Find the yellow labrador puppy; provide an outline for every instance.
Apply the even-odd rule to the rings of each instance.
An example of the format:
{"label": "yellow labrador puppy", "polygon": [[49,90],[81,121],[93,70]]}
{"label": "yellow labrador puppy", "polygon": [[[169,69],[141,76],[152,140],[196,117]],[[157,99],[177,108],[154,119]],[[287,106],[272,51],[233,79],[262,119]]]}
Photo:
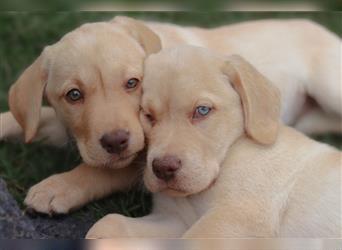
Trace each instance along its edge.
{"label": "yellow labrador puppy", "polygon": [[[41,55],[22,74],[10,90],[9,97],[9,104],[11,113],[5,113],[1,118],[4,128],[3,134],[14,137],[21,132],[19,128],[23,128],[25,141],[29,142],[36,138],[43,138],[48,137],[49,143],[60,145],[67,139],[67,131],[75,139],[80,153],[84,162],[71,171],[49,177],[31,188],[28,193],[25,202],[27,206],[41,213],[66,213],[83,205],[90,201],[104,196],[118,190],[126,189],[134,183],[139,172],[137,164],[131,164],[138,154],[145,146],[143,130],[139,120],[139,105],[141,94],[140,82],[142,78],[143,64],[144,58],[149,54],[160,50],[161,46],[159,37],[144,25],[137,21],[120,17],[110,22],[86,24],[64,36],[60,41],[53,45],[45,47]],[[44,96],[53,108],[44,107],[40,113]],[[13,115],[19,124],[15,122]]]}
{"label": "yellow labrador puppy", "polygon": [[[69,172],[52,176],[31,188],[25,201],[28,206],[42,213],[66,213],[70,210],[77,208],[94,199],[100,198],[116,190],[128,188],[136,178],[138,172],[136,164],[132,164],[130,168],[126,168],[144,147],[144,137],[138,117],[141,93],[140,82],[143,77],[143,63],[146,56],[157,51],[162,47],[170,47],[180,44],[192,44],[211,48],[225,54],[238,53],[246,57],[263,73],[276,83],[281,90],[283,107],[281,117],[284,122],[307,132],[336,131],[340,129],[339,67],[340,63],[339,57],[340,39],[319,25],[303,20],[272,20],[249,22],[212,29],[204,29],[149,22],[144,23],[127,17],[117,17],[109,22],[86,24],[64,36],[59,42],[46,48],[33,64],[25,70],[11,89],[9,98],[10,108],[20,126],[16,122],[11,113],[2,114],[2,138],[18,135],[23,127],[26,141],[48,137],[50,143],[61,145],[66,139],[65,127],[76,141],[84,163]],[[44,107],[40,113],[43,95],[54,109]],[[308,105],[311,98],[315,99],[318,105]],[[107,169],[93,168],[95,166],[107,166]]]}
{"label": "yellow labrador puppy", "polygon": [[279,120],[280,108],[280,95],[276,87],[252,65],[240,56],[234,55],[226,58],[201,48],[186,46],[165,50],[147,59],[144,75],[141,119],[149,142],[148,149],[147,166],[144,175],[144,181],[149,190],[159,194],[155,195],[155,209],[151,215],[141,218],[126,218],[120,215],[108,215],[93,226],[88,233],[89,238],[125,236],[140,237],[187,237],[191,238],[224,237],[341,237],[341,203],[342,199],[341,186],[341,152],[329,146],[312,140],[291,128],[281,124]]}

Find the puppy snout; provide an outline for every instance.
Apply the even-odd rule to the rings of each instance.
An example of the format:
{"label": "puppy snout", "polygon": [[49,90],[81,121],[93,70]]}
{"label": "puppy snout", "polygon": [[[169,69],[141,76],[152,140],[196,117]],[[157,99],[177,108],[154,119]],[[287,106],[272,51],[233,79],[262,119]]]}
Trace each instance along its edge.
{"label": "puppy snout", "polygon": [[100,140],[101,145],[108,153],[113,154],[118,154],[122,152],[127,149],[129,142],[129,136],[130,136],[129,132],[121,129],[115,131],[110,133],[104,134]]}
{"label": "puppy snout", "polygon": [[161,158],[157,158],[153,159],[152,164],[152,168],[153,172],[157,178],[166,181],[168,181],[174,178],[177,171],[181,166],[181,160],[174,156],[165,156]]}

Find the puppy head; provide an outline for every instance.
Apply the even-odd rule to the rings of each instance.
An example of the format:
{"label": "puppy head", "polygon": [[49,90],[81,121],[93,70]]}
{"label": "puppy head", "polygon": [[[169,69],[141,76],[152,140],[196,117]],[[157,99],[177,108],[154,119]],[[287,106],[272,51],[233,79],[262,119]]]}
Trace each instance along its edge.
{"label": "puppy head", "polygon": [[114,167],[122,167],[127,165],[144,146],[144,136],[139,120],[139,103],[141,95],[141,83],[143,71],[143,61],[147,55],[160,49],[160,40],[154,33],[141,23],[133,19],[122,17],[118,17],[110,22],[87,24],[69,33],[54,45],[46,47],[42,53],[31,66],[27,68],[11,88],[9,98],[10,109],[24,130],[26,141],[31,141],[34,137],[39,126],[40,112],[43,96],[47,98],[48,102],[55,108],[57,114],[69,130],[76,141],[84,161],[91,165],[108,165]]}
{"label": "puppy head", "polygon": [[145,185],[153,192],[161,191],[171,195],[179,195],[184,196],[197,193],[209,187],[217,177],[223,160],[229,152],[229,148],[241,135],[246,134],[258,143],[265,144],[272,144],[277,136],[279,109],[279,95],[277,90],[252,66],[242,58],[238,56],[224,58],[200,48],[186,46],[163,51],[148,58],[146,62],[143,90],[141,120],[148,139],[148,159],[144,177]]}

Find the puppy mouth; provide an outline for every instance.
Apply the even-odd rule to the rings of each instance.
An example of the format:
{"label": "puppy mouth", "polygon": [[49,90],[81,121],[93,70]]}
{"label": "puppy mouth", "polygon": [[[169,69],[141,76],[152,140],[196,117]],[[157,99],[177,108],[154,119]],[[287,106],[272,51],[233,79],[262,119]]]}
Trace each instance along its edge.
{"label": "puppy mouth", "polygon": [[213,186],[214,186],[217,180],[217,178],[214,178],[207,186],[199,191],[193,192],[181,187],[175,183],[172,183],[164,182],[160,185],[159,186],[159,192],[163,193],[169,196],[178,197],[185,197],[191,195],[192,195],[203,192],[209,189]]}
{"label": "puppy mouth", "polygon": [[139,153],[132,153],[134,154],[124,155],[115,155],[111,156],[108,160],[101,164],[100,166],[104,166],[110,168],[117,169],[126,167],[126,166],[132,162],[137,155]]}
{"label": "puppy mouth", "polygon": [[131,161],[136,157],[138,153],[131,153],[133,154],[123,155],[119,155],[121,154],[114,156],[112,156],[110,160],[110,163],[115,164],[115,163],[119,163],[120,165]]}
{"label": "puppy mouth", "polygon": [[140,151],[136,151],[126,150],[118,154],[110,154],[102,149],[100,152],[97,147],[96,149],[94,146],[78,143],[78,148],[81,155],[83,161],[87,164],[91,166],[97,167],[114,168],[122,168],[127,166],[138,155]]}
{"label": "puppy mouth", "polygon": [[160,192],[170,196],[177,197],[184,197],[190,194],[190,193],[183,188],[179,186],[174,182],[165,182],[161,183],[163,184],[159,183],[159,188],[158,192]]}
{"label": "puppy mouth", "polygon": [[133,153],[133,154],[126,155],[122,155],[120,156],[119,154],[119,158],[116,160],[121,161],[126,161],[130,159],[135,158],[137,155],[137,153]]}

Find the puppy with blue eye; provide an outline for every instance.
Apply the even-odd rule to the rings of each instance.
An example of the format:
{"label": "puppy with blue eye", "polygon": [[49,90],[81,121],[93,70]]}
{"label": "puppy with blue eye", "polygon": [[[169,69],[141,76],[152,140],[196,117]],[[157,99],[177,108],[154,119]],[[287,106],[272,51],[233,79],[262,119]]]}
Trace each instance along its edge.
{"label": "puppy with blue eye", "polygon": [[144,73],[141,119],[148,142],[147,165],[144,174],[144,181],[148,189],[154,193],[154,210],[150,215],[140,218],[129,218],[119,215],[108,215],[94,225],[88,233],[87,238],[130,237],[187,237],[191,238],[230,237],[341,237],[341,152],[329,146],[312,140],[279,122],[280,98],[278,89],[248,62],[240,56],[223,57],[202,48],[186,46],[164,50],[149,57],[146,62]]}
{"label": "puppy with blue eye", "polygon": [[[26,142],[43,139],[47,143],[54,145],[64,145],[68,140],[68,133],[77,144],[83,162],[72,170],[50,176],[30,188],[24,202],[31,210],[52,215],[68,213],[94,200],[99,199],[119,190],[125,190],[140,180],[140,161],[145,156],[139,152],[145,148],[145,138],[139,119],[139,110],[141,94],[140,80],[144,77],[143,68],[145,57],[162,49],[172,47],[182,44],[190,44],[210,48],[224,54],[238,53],[247,58],[264,74],[276,83],[282,94],[282,121],[306,133],[314,133],[341,132],[340,119],[341,115],[339,90],[340,66],[339,50],[341,43],[340,38],[319,25],[307,20],[268,20],[252,21],[209,29],[140,21],[126,17],[116,16],[112,21],[85,24],[63,36],[60,41],[45,47],[41,54],[20,76],[11,88],[9,98],[10,112],[0,114],[1,127],[0,140],[25,138]],[[51,107],[41,107],[43,98],[47,100]]]}

